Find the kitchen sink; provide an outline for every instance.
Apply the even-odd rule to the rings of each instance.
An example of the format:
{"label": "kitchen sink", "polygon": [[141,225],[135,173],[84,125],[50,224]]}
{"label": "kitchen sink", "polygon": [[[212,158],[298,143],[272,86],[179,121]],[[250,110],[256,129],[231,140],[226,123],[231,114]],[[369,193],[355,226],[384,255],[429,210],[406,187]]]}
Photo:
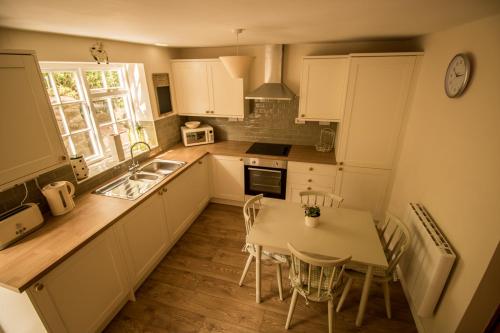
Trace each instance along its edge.
{"label": "kitchen sink", "polygon": [[166,177],[186,164],[186,162],[178,161],[154,160],[139,169],[139,171],[131,174],[127,174],[115,180],[110,182],[94,191],[93,193],[101,195],[125,199],[134,200],[141,196],[161,181]]}
{"label": "kitchen sink", "polygon": [[163,175],[167,175],[172,173],[180,168],[186,164],[186,162],[179,161],[165,160],[153,160],[153,161],[149,163],[141,168],[140,167],[140,171],[145,172],[158,174]]}

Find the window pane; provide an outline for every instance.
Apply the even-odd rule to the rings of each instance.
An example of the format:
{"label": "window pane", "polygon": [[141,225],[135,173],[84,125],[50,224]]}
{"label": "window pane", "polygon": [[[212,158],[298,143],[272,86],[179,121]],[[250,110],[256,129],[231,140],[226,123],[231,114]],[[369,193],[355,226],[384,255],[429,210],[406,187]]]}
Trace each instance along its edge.
{"label": "window pane", "polygon": [[111,148],[114,143],[113,139],[112,139],[111,135],[114,134],[113,125],[104,125],[99,128],[101,135],[103,143],[103,148],[104,152],[107,156],[111,155]]}
{"label": "window pane", "polygon": [[58,106],[54,106],[53,108],[56,120],[61,134],[67,134],[63,124],[62,115],[60,111],[60,107]]}
{"label": "window pane", "polygon": [[115,117],[117,121],[125,119],[129,118],[128,117],[125,106],[125,102],[123,98],[121,97],[116,97],[111,99],[113,108],[114,109]]}
{"label": "window pane", "polygon": [[60,96],[61,102],[69,102],[73,101],[80,100],[80,98],[77,87],[76,83],[75,72],[53,72],[53,77]]}
{"label": "window pane", "polygon": [[54,90],[51,85],[50,83],[49,74],[47,73],[43,73],[45,87],[47,90],[51,103],[52,104],[58,103],[57,102],[57,101]]}
{"label": "window pane", "polygon": [[118,71],[114,70],[109,70],[105,72],[105,76],[108,89],[109,88],[117,88],[121,87],[121,84],[119,75]]}
{"label": "window pane", "polygon": [[71,136],[74,146],[75,146],[76,154],[81,154],[85,157],[87,157],[91,156],[95,154],[91,141],[90,137],[89,132],[83,132],[81,133],[75,134]]}
{"label": "window pane", "polygon": [[96,117],[96,121],[100,124],[104,123],[108,123],[112,121],[109,108],[108,105],[107,100],[93,100],[93,105],[95,109]]}
{"label": "window pane", "polygon": [[88,71],[86,72],[85,73],[86,79],[88,83],[90,89],[100,89],[104,88],[102,73],[101,71]]}
{"label": "window pane", "polygon": [[85,120],[85,114],[84,116],[85,110],[83,104],[70,104],[68,105],[63,105],[64,116],[65,116],[68,127],[71,132],[78,130],[85,129],[87,128],[87,124]]}

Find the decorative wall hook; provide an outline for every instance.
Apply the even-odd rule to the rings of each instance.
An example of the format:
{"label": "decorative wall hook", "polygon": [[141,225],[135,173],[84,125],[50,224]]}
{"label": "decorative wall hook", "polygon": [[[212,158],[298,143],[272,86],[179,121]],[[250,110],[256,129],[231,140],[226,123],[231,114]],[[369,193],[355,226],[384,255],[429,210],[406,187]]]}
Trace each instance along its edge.
{"label": "decorative wall hook", "polygon": [[104,63],[109,64],[108,56],[106,51],[105,51],[101,42],[97,42],[89,49],[91,54],[93,58],[97,63],[97,64]]}

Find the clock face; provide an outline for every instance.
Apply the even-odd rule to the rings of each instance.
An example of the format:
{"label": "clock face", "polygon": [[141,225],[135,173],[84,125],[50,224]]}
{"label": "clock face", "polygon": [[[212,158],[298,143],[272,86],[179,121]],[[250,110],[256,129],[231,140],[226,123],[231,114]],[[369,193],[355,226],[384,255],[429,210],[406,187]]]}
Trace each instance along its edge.
{"label": "clock face", "polygon": [[470,64],[468,58],[463,54],[457,54],[451,61],[449,65],[446,73],[445,82],[445,91],[448,97],[457,97],[461,95],[467,85],[469,78],[470,68]]}

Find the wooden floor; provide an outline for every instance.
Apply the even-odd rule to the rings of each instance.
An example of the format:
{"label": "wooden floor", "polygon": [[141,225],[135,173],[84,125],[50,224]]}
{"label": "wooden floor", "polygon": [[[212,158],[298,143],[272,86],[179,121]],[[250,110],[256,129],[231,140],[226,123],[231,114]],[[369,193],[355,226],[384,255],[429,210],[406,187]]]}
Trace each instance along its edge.
{"label": "wooden floor", "polygon": [[[263,303],[255,304],[255,266],[251,267],[243,287],[237,285],[247,257],[241,250],[244,243],[244,224],[241,208],[217,204],[210,204],[137,291],[137,302],[128,302],[107,327],[104,332],[283,332],[290,299],[289,282],[284,283],[285,302],[279,300],[274,265],[263,265],[262,290]],[[347,332],[417,332],[409,308],[399,284],[395,283],[391,285],[391,297],[393,316],[392,320],[386,319],[382,289],[373,284],[363,326],[357,329],[354,324],[361,291],[361,285],[354,285],[345,303],[344,309],[335,316],[334,331],[338,333]],[[306,305],[300,295],[289,332],[328,332],[327,323],[327,303]],[[284,271],[284,282],[289,273]]]}

